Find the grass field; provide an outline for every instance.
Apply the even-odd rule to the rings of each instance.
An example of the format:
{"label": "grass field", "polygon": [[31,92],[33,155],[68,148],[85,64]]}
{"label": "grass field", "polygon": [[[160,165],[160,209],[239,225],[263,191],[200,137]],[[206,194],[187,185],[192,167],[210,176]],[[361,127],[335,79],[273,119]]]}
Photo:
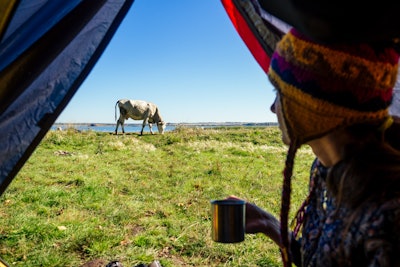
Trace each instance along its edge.
{"label": "grass field", "polygon": [[[224,198],[229,195],[235,195],[255,203],[274,214],[279,215],[282,174],[287,147],[282,144],[278,127],[236,127],[200,129],[180,127],[163,135],[137,134],[116,135],[90,131],[78,132],[73,129],[65,131],[50,131],[0,199],[0,256],[12,266],[79,266],[97,258],[105,261],[118,260],[126,267],[158,260],[166,267],[171,266],[281,266],[279,249],[264,235],[246,235],[245,241],[237,244],[222,244],[211,241],[210,200]],[[294,176],[292,182],[292,216],[307,194],[308,174],[313,157],[311,150],[305,147],[300,149],[296,157]]]}

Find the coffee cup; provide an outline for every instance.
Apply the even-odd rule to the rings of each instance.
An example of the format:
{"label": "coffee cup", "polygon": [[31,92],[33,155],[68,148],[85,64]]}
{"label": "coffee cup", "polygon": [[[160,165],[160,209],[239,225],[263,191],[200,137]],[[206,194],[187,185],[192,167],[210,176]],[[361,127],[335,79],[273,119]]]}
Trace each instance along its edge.
{"label": "coffee cup", "polygon": [[217,242],[226,243],[235,243],[243,241],[245,236],[245,201],[241,200],[229,199],[225,199],[223,200],[212,200],[211,203],[212,234],[212,240]]}

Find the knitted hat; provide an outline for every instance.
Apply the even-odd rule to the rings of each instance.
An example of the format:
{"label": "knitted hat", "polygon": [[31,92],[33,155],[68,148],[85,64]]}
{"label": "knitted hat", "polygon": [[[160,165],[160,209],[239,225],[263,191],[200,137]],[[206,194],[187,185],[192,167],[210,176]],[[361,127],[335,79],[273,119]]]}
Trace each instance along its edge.
{"label": "knitted hat", "polygon": [[268,75],[270,80],[282,96],[281,98],[284,115],[290,137],[298,140],[301,144],[330,132],[336,128],[348,126],[356,122],[377,121],[381,120],[388,116],[388,108],[391,102],[394,85],[396,81],[399,55],[394,49],[387,46],[374,46],[367,44],[344,44],[327,45],[315,43],[305,36],[293,29],[278,43],[272,59]]}
{"label": "knitted hat", "polygon": [[399,54],[390,45],[350,44],[321,44],[315,42],[293,29],[284,36],[278,44],[272,58],[268,74],[270,80],[280,94],[281,108],[291,143],[290,143],[285,165],[280,219],[281,223],[282,254],[284,266],[291,266],[291,261],[288,236],[288,215],[290,206],[291,180],[295,155],[299,146],[311,140],[322,136],[336,129],[358,123],[377,121],[384,121],[388,116],[388,109],[392,99],[393,89],[397,76]]}

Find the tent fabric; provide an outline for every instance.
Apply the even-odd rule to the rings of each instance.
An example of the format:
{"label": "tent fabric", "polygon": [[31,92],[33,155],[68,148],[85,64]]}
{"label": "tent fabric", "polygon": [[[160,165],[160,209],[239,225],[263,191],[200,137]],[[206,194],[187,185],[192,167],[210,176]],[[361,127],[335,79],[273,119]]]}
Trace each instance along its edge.
{"label": "tent fabric", "polygon": [[11,0],[7,1],[4,1],[0,2],[0,15],[1,13],[0,22],[0,40],[1,40],[4,33],[10,20],[10,16],[13,14],[15,9],[18,5],[19,1],[17,0]]}
{"label": "tent fabric", "polygon": [[267,74],[270,62],[270,58],[274,50],[276,43],[281,39],[282,35],[288,31],[290,27],[289,25],[268,13],[260,7],[256,1],[222,0],[222,3],[229,17],[235,28],[264,72]]}
{"label": "tent fabric", "polygon": [[255,3],[255,2],[272,15],[280,19],[293,26],[298,30],[315,39],[322,42],[339,42],[343,41],[354,42],[370,42],[383,41],[400,38],[400,21],[399,19],[400,1],[384,0],[376,1],[350,0],[339,0],[335,1],[327,0],[250,0]]}
{"label": "tent fabric", "polygon": [[66,106],[98,60],[131,6],[135,0],[71,0],[67,1],[37,0],[24,0],[22,1],[11,1],[9,6],[0,5],[0,15],[3,19],[0,24],[0,132],[0,195],[5,190]]}

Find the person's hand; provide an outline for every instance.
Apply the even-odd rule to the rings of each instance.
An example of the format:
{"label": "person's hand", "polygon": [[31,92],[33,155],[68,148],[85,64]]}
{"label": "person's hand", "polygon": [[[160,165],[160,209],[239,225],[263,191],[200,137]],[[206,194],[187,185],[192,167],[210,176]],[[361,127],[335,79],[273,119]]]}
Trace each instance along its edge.
{"label": "person's hand", "polygon": [[[261,233],[265,234],[273,240],[276,244],[281,245],[280,236],[280,224],[278,220],[271,214],[265,211],[254,204],[250,203],[246,201],[246,212],[245,210],[246,218],[245,231],[250,234]],[[243,200],[235,196],[230,196],[227,199]]]}

